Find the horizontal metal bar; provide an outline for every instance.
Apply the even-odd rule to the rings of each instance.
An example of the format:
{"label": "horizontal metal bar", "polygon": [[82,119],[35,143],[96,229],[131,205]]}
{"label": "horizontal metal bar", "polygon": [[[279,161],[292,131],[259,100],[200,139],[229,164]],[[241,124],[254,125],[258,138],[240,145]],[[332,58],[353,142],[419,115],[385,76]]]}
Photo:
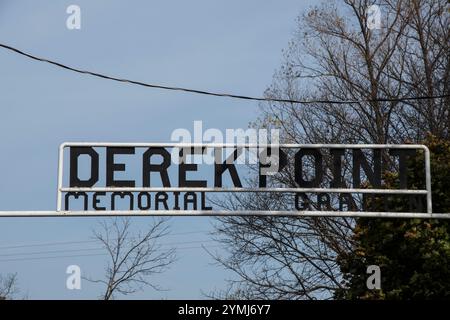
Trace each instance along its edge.
{"label": "horizontal metal bar", "polygon": [[422,218],[445,219],[450,219],[450,213],[404,213],[382,212],[370,212],[348,211],[343,212],[337,211],[255,211],[249,210],[231,211],[223,210],[215,211],[171,210],[123,211],[116,211],[27,211],[0,211],[0,217],[83,217],[118,216],[208,216],[278,216],[313,217],[361,217],[384,218]]}
{"label": "horizontal metal bar", "polygon": [[349,189],[333,188],[329,189],[319,188],[217,188],[199,187],[195,188],[177,187],[96,187],[90,188],[82,187],[60,188],[60,192],[215,192],[219,193],[234,192],[277,192],[300,193],[355,193],[378,194],[419,194],[427,195],[427,190],[394,189]]}
{"label": "horizontal metal bar", "polygon": [[298,148],[327,148],[350,149],[423,149],[427,149],[426,145],[410,144],[398,144],[400,145],[392,144],[273,144],[243,143],[239,144],[221,143],[178,143],[174,142],[160,143],[146,143],[124,142],[65,142],[59,147],[63,148],[70,147],[110,147],[108,146],[115,147],[177,147],[181,148],[194,147],[228,148],[245,147],[251,148],[264,147]]}
{"label": "horizontal metal bar", "polygon": [[[295,148],[325,148],[348,149],[422,149],[429,156],[429,149],[424,145],[405,144],[401,145],[387,144],[257,144],[246,143],[242,144],[210,143],[150,143],[106,142],[65,142],[60,145],[59,177],[57,211],[35,211],[9,212],[16,216],[45,216],[49,217],[64,216],[94,216],[123,215],[136,216],[149,215],[162,216],[166,215],[183,216],[231,216],[254,215],[294,216],[339,217],[378,217],[401,218],[429,218],[446,219],[450,218],[450,214],[431,213],[431,195],[429,167],[427,173],[427,190],[396,190],[374,189],[331,189],[315,188],[311,189],[305,188],[271,188],[267,189],[243,188],[224,189],[214,188],[195,188],[191,189],[187,188],[132,188],[132,192],[177,192],[189,191],[212,192],[317,192],[342,193],[402,194],[427,194],[427,201],[428,213],[403,213],[381,212],[365,212],[307,211],[303,212],[295,211],[170,211],[81,211],[61,211],[62,192],[78,191],[91,192],[101,192],[130,191],[129,188],[85,188],[62,188],[63,153],[64,148],[73,146],[100,147],[114,146],[119,147],[152,147],[185,148],[199,147],[222,148],[262,148],[266,147]],[[8,212],[2,211],[0,216],[8,216]]]}

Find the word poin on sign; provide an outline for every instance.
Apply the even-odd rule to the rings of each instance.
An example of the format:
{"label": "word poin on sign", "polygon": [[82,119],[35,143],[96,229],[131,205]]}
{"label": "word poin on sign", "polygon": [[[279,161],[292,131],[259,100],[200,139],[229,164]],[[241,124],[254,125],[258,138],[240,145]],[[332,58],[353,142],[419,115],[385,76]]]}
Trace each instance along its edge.
{"label": "word poin on sign", "polygon": [[[204,211],[213,210],[213,205],[208,202],[207,192],[274,192],[289,193],[295,196],[290,199],[292,210],[355,210],[354,201],[347,188],[356,192],[363,192],[362,188],[377,189],[383,188],[382,177],[382,169],[387,162],[397,163],[398,188],[408,193],[408,159],[416,154],[415,148],[376,148],[340,147],[336,145],[332,147],[286,146],[281,145],[276,147],[264,146],[257,149],[258,187],[243,184],[248,180],[235,161],[250,150],[246,146],[226,147],[215,146],[177,147],[175,143],[166,147],[156,146],[130,146],[101,144],[93,146],[70,146],[69,188],[65,189],[65,210],[71,210],[71,200],[82,199],[82,210],[124,210],[182,210]],[[267,186],[274,186],[271,179],[283,172],[293,173],[294,187],[277,182],[276,189]],[[214,164],[196,163],[195,159],[207,153],[213,153],[215,160]],[[80,158],[89,159],[89,165],[80,165]],[[309,196],[310,192],[317,194],[317,200],[314,204],[313,197]],[[174,155],[179,155],[178,161],[173,161]],[[178,152],[168,150],[179,147]],[[336,195],[337,202],[329,193]],[[335,202],[337,207],[333,208]]]}

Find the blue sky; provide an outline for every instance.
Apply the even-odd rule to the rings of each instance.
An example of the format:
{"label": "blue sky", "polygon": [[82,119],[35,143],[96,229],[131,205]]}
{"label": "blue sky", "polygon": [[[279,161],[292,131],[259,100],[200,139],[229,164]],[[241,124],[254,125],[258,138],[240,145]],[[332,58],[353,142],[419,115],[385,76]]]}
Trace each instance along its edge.
{"label": "blue sky", "polygon": [[[296,16],[311,3],[291,0],[161,1],[74,0],[70,1],[38,0],[0,0],[0,42],[77,67],[147,82],[248,95],[261,96],[281,62],[282,51],[294,33]],[[149,89],[107,81],[72,73],[24,58],[0,48],[0,136],[2,140],[0,155],[0,210],[54,210],[56,203],[57,152],[59,144],[67,141],[167,142],[175,128],[193,128],[193,120],[202,120],[205,128],[244,128],[258,116],[258,103]],[[41,246],[46,243],[88,240],[97,218],[0,218],[0,273],[18,272],[20,295],[35,299],[50,299],[97,298],[103,288],[83,281],[82,290],[68,291],[65,286],[67,265],[78,264],[85,276],[99,277],[107,260],[101,256],[24,260],[65,254],[29,254],[43,251],[88,249],[99,247],[90,243]],[[197,299],[203,297],[201,292],[224,288],[226,278],[232,276],[217,265],[202,248],[179,249],[179,259],[168,272],[155,277],[153,281],[170,290],[162,292],[147,290],[129,297],[150,299],[169,298]],[[214,219],[197,217],[173,217],[171,221],[173,235],[164,241],[171,243],[200,241],[195,245],[180,244],[180,248],[200,245],[215,246],[208,234]],[[81,7],[81,30],[67,30],[66,25],[66,7],[75,3]],[[149,218],[135,218],[132,223],[139,228],[149,222]]]}

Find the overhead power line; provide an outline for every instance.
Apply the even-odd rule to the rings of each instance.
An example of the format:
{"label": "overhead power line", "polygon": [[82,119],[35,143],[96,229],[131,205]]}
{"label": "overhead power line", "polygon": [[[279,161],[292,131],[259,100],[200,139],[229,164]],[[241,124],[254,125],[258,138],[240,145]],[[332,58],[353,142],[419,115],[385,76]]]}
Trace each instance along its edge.
{"label": "overhead power line", "polygon": [[150,88],[185,92],[197,94],[246,100],[287,103],[302,104],[355,104],[367,102],[397,102],[415,100],[423,100],[438,99],[450,97],[450,94],[439,95],[435,96],[402,97],[396,98],[382,98],[362,100],[305,100],[285,99],[262,97],[257,97],[227,93],[222,93],[181,87],[169,86],[164,85],[147,83],[139,81],[116,77],[73,67],[48,59],[39,57],[10,46],[0,43],[0,47],[37,61],[44,62],[70,71],[91,76],[118,82],[131,84]]}
{"label": "overhead power line", "polygon": [[74,255],[54,256],[41,257],[29,258],[18,258],[12,259],[0,260],[0,262],[24,261],[43,260],[65,258],[83,257],[96,256],[107,256],[107,253],[95,253],[93,254],[86,254]]}
{"label": "overhead power line", "polygon": [[[6,259],[0,260],[0,262],[6,262],[23,261],[44,260],[52,259],[69,258],[80,257],[101,256],[108,256],[108,253],[95,253],[91,254],[87,254],[67,255],[60,255],[52,256],[36,257],[30,258],[26,257],[24,258],[20,258]],[[178,250],[202,249],[209,248],[217,248],[222,246],[220,245],[213,245],[209,246],[198,246],[182,247],[175,249]],[[154,250],[157,251],[161,251],[159,248],[158,250]]]}
{"label": "overhead power line", "polygon": [[[51,246],[71,244],[93,243],[98,243],[99,241],[98,239],[94,239],[92,240],[70,241],[51,242],[37,243],[30,243],[26,244],[14,245],[0,246],[0,250],[5,249],[12,249],[21,248],[32,247]],[[180,235],[195,234],[210,232],[207,230],[199,230],[197,231],[193,231],[174,233],[170,233],[166,235],[167,237]],[[136,237],[132,237],[130,238],[134,238]]]}
{"label": "overhead power line", "polygon": [[[89,248],[67,249],[56,250],[42,251],[31,252],[15,253],[6,253],[8,254],[0,253],[0,260],[2,256],[3,257],[25,256],[32,255],[50,254],[61,253],[77,252],[90,251],[95,251],[104,250],[106,247],[97,247],[95,248]],[[160,247],[165,247],[169,246],[180,245],[204,243],[209,243],[216,242],[213,240],[197,240],[195,241],[185,241],[166,243],[158,243],[157,246]],[[176,247],[177,250],[184,247]]]}

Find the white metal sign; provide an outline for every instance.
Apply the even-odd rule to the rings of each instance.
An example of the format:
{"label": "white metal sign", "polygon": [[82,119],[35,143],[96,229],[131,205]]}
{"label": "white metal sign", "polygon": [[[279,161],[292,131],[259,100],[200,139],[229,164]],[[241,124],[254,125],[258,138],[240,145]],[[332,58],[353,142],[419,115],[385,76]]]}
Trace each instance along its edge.
{"label": "white metal sign", "polygon": [[[430,153],[425,145],[327,144],[287,144],[271,145],[249,144],[179,143],[101,143],[79,142],[61,144],[59,151],[56,211],[0,211],[0,216],[67,216],[148,215],[201,216],[254,215],[359,217],[450,218],[450,213],[432,213],[430,163]],[[277,194],[283,197],[283,206],[274,210],[248,209],[224,210],[209,202],[209,194],[253,193],[261,196]],[[420,150],[424,153],[424,189],[408,189],[407,172],[408,159]],[[387,189],[383,183],[382,173],[387,162],[397,170],[398,181],[397,187]],[[257,185],[246,184],[238,169],[239,164],[253,165],[257,170]],[[408,212],[395,212],[388,207],[391,197],[397,200],[402,197],[407,200],[412,210]],[[277,177],[287,171],[294,174],[294,181],[288,184],[281,182]]]}

